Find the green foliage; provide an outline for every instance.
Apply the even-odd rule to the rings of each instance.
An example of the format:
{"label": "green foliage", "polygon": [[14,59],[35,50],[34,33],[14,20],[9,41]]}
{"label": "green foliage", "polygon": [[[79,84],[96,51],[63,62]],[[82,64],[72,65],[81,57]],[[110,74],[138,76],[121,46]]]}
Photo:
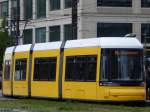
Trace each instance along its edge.
{"label": "green foliage", "polygon": [[14,39],[8,35],[8,34],[7,30],[4,29],[5,25],[5,19],[2,23],[2,28],[0,28],[0,72],[2,69],[3,58],[6,47],[12,46],[14,42]]}
{"label": "green foliage", "polygon": [[[0,111],[5,112],[150,112],[150,108],[148,104],[147,106],[142,103],[136,104],[138,105],[132,103],[132,104],[130,103],[126,105],[121,104],[117,103],[115,104],[107,103],[109,104],[103,103],[91,103],[83,102],[85,103],[77,102],[69,102],[63,101],[65,102],[57,101],[44,100],[38,99],[8,99],[4,100],[0,100]],[[3,111],[1,110],[2,108],[3,110]]]}

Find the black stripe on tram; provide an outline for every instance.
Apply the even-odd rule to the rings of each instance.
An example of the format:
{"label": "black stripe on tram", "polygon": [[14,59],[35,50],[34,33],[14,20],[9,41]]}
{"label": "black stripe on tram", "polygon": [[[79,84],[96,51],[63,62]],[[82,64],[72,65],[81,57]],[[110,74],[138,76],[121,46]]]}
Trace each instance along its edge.
{"label": "black stripe on tram", "polygon": [[14,66],[14,59],[15,51],[17,46],[15,46],[13,50],[12,57],[12,64],[11,68],[12,66],[11,71],[11,96],[13,96],[13,80],[14,74],[13,76]]}
{"label": "black stripe on tram", "polygon": [[58,87],[59,93],[58,91],[59,95],[59,99],[62,99],[62,79],[63,69],[63,65],[64,51],[65,41],[63,41],[61,45],[60,52],[60,57],[59,70],[59,78]]}
{"label": "black stripe on tram", "polygon": [[29,64],[28,77],[28,97],[31,97],[31,78],[32,74],[31,76],[32,72],[32,57],[33,49],[35,44],[32,44],[30,49],[29,56]]}

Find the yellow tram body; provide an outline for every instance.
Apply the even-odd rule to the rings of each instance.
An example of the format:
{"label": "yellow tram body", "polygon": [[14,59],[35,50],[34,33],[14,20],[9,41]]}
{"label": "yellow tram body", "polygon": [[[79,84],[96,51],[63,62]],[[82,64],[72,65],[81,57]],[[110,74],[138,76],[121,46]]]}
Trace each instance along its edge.
{"label": "yellow tram body", "polygon": [[[22,96],[28,96],[28,75],[27,73],[26,76],[27,79],[22,81],[14,80],[13,78],[13,95],[20,96],[24,95]],[[28,60],[29,54],[30,53],[16,53],[14,59],[14,64],[17,59],[22,59],[27,58]],[[15,72],[15,67],[12,69],[14,69],[13,72],[13,74],[15,74],[14,70]],[[27,70],[25,71],[28,71],[28,64],[27,66]]]}
{"label": "yellow tram body", "polygon": [[[122,86],[112,82],[106,83],[101,82],[102,74],[102,54],[103,46],[98,46],[94,44],[99,42],[98,37],[94,43],[88,46],[84,46],[84,44],[88,44],[88,41],[92,43],[94,39],[87,39],[79,40],[67,41],[62,48],[62,42],[56,42],[44,43],[32,45],[23,45],[15,47],[14,54],[12,50],[10,54],[5,52],[4,60],[4,64],[6,60],[12,60],[10,67],[10,79],[5,81],[5,63],[3,70],[3,95],[8,96],[13,96],[36,97],[45,98],[66,99],[77,100],[100,101],[145,101],[146,97],[146,92],[144,80],[139,83],[141,84],[130,85],[128,83]],[[43,67],[39,64],[44,60],[42,59],[47,59],[51,60],[51,57],[53,60],[50,67],[55,66],[55,77],[53,77],[53,80],[45,80],[44,77],[41,81],[40,78],[38,78],[45,74],[40,74],[35,71],[41,68],[37,67]],[[15,80],[16,68],[15,69],[16,60],[26,59],[26,64],[24,60],[25,65],[22,67],[26,67],[26,72],[17,72],[20,73],[22,74],[18,76],[25,77],[21,75],[26,73],[25,80]],[[77,67],[82,64],[72,65],[77,62],[81,62],[87,66],[89,70],[89,76],[86,76],[86,79],[82,79],[82,71],[76,71],[72,72],[73,71],[70,67],[76,66]],[[73,76],[69,74],[78,74],[80,73],[80,77],[77,77],[81,80],[72,80],[71,78],[77,76]],[[28,46],[28,49],[25,51],[16,51],[22,46]],[[128,41],[134,41],[139,44],[140,48],[138,49],[142,49],[141,44],[135,39],[128,38],[127,42]],[[90,77],[90,73],[95,73],[95,77],[91,76]],[[39,70],[40,73],[45,73],[44,68],[41,71]],[[47,61],[43,62],[43,65],[46,69],[45,63],[46,65]],[[126,39],[119,38],[120,42]],[[82,62],[82,60],[85,56],[86,61]],[[133,42],[129,46],[129,48],[132,47]],[[37,73],[39,77],[34,77]],[[112,38],[112,40],[116,40],[116,38]],[[82,45],[77,46],[78,43]],[[116,45],[117,41],[116,43],[111,46]],[[55,58],[55,63],[53,62]],[[57,47],[54,45],[57,44]],[[114,66],[116,65],[111,65]]]}
{"label": "yellow tram body", "polygon": [[[99,79],[98,73],[100,73],[99,69],[97,69],[101,66],[98,65],[101,63],[97,63],[97,67],[96,75],[97,77],[96,82],[66,82],[64,76],[65,78],[65,70],[66,66],[65,68],[66,62],[65,64],[66,60],[66,56],[71,56],[88,55],[98,55],[96,56],[100,57],[100,51],[99,53],[100,49],[98,48],[78,48],[76,49],[68,49],[64,50],[64,58],[63,79],[63,98],[76,99],[84,99],[88,100],[86,99],[96,100],[97,98],[96,91],[97,93],[97,83]],[[99,62],[100,62],[100,58],[96,61]]]}
{"label": "yellow tram body", "polygon": [[25,73],[26,77],[26,78],[22,80],[18,80],[14,78],[15,76],[15,71],[16,67],[17,66],[13,66],[13,82],[12,80],[13,84],[12,82],[13,87],[12,92],[13,96],[28,96],[28,78],[29,64],[29,51],[26,51],[22,52],[14,52],[15,54],[14,53],[14,57],[13,61],[14,65],[16,65],[16,61],[21,59],[25,59],[27,61],[26,68],[26,75]]}
{"label": "yellow tram body", "polygon": [[34,72],[32,69],[32,74],[31,89],[31,96],[36,97],[54,98],[58,98],[58,82],[59,74],[58,76],[59,72],[59,59],[60,51],[58,50],[49,50],[45,51],[37,51],[33,52],[33,57],[32,62],[33,60],[32,67],[34,70],[34,59],[40,57],[40,58],[45,57],[57,57],[57,66],[56,77],[56,81],[33,81],[33,73],[34,75],[33,71]]}
{"label": "yellow tram body", "polygon": [[[11,87],[12,89],[11,85],[11,81],[9,80],[3,80],[3,86],[2,89],[4,94],[5,92],[5,95],[11,95]],[[7,60],[11,61],[9,62],[12,63],[12,57],[12,53],[7,53],[9,54],[5,54],[4,58],[4,62],[6,61]],[[6,68],[6,65],[5,62],[3,68],[3,75]],[[12,71],[12,64],[10,66],[10,71]],[[10,76],[10,80],[12,77],[11,72],[9,74]]]}
{"label": "yellow tram body", "polygon": [[98,56],[97,63],[96,80],[96,82],[66,82],[65,79],[65,72],[63,72],[63,98],[69,99],[92,100],[97,101],[95,100],[102,101],[127,101],[144,100],[145,98],[145,89],[144,85],[143,87],[130,87],[126,86],[122,87],[118,86],[119,87],[107,86],[100,86],[99,83],[100,76],[99,78],[100,68],[99,70],[100,66],[101,59],[100,61],[101,53],[101,48],[96,48],[97,47],[93,48],[86,48],[68,49],[64,50],[64,66],[63,71],[65,71],[66,60],[66,56],[72,56],[85,55],[89,55],[93,54]]}

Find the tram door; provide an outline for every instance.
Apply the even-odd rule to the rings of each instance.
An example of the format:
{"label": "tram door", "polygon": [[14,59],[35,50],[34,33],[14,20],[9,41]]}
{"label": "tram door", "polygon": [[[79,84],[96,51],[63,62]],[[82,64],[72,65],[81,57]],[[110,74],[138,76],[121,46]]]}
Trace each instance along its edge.
{"label": "tram door", "polygon": [[10,96],[12,95],[12,80],[13,76],[12,78],[13,66],[13,53],[14,47],[10,47],[6,49],[4,57],[3,68],[3,74],[2,83],[3,81],[2,86],[2,91],[3,95]]}
{"label": "tram door", "polygon": [[12,68],[11,60],[10,59],[6,59],[4,62],[3,76],[3,94],[5,95],[9,95],[7,96],[11,95],[11,66]]}
{"label": "tram door", "polygon": [[13,95],[16,96],[28,96],[28,73],[29,53],[16,53],[14,58],[14,62],[13,75]]}
{"label": "tram door", "polygon": [[83,48],[77,49],[68,49],[64,51],[64,55],[65,59],[64,58],[65,65],[63,69],[63,98],[79,99],[96,100],[97,96],[96,97],[97,83],[99,78],[97,76],[99,73],[98,68],[99,70],[98,63],[100,61],[96,61],[99,59],[98,50],[99,52],[98,48]]}

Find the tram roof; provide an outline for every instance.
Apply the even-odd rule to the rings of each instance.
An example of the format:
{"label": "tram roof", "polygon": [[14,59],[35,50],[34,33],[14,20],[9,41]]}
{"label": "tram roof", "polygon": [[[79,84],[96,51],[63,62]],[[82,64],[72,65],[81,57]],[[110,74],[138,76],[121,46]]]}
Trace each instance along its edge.
{"label": "tram roof", "polygon": [[12,54],[14,49],[14,46],[6,48],[5,54]]}
{"label": "tram roof", "polygon": [[[135,38],[119,37],[103,37],[99,38],[92,38],[86,39],[70,40],[66,41],[64,49],[65,48],[78,48],[93,47],[110,48],[143,48],[143,45],[138,41],[139,40]],[[33,48],[33,51],[47,50],[51,50],[60,49],[61,47],[62,42],[60,41],[56,42],[40,43],[35,44]],[[15,52],[29,52],[31,47],[31,44],[26,44],[28,45],[20,45],[16,46]],[[5,54],[9,54],[13,53],[14,47],[13,45],[12,47],[8,47],[5,52]]]}
{"label": "tram roof", "polygon": [[65,48],[75,48],[90,47],[94,47],[109,48],[143,48],[143,45],[139,42],[137,38],[129,37],[102,37],[98,38],[93,38],[85,39],[71,40],[67,41],[65,45]]}
{"label": "tram roof", "polygon": [[15,50],[15,52],[26,52],[30,51],[31,45],[33,44],[28,44],[24,45],[18,45]]}
{"label": "tram roof", "polygon": [[59,42],[55,42],[41,43],[35,44],[35,45],[33,49],[33,51],[47,50],[51,50],[60,49],[62,42],[58,41]]}

